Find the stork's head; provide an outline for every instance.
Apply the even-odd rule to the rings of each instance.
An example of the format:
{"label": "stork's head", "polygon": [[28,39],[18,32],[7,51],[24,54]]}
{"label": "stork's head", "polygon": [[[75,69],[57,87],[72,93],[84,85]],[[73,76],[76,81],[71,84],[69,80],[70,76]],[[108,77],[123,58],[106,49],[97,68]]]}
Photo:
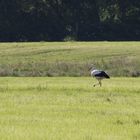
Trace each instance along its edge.
{"label": "stork's head", "polygon": [[94,70],[95,69],[95,65],[93,64],[92,63],[89,67],[89,71]]}

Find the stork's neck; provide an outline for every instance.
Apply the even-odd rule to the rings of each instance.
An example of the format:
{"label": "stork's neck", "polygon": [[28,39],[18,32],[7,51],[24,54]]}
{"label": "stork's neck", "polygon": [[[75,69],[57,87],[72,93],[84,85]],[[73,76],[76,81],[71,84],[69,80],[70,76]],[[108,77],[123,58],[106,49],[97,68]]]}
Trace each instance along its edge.
{"label": "stork's neck", "polygon": [[93,66],[91,69],[91,71],[96,70]]}

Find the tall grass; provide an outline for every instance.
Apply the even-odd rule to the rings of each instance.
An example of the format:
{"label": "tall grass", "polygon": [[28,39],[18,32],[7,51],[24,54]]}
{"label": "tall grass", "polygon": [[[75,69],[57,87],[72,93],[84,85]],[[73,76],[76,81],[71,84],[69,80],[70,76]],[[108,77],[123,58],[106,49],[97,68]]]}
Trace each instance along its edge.
{"label": "tall grass", "polygon": [[140,93],[140,88],[139,84],[140,82],[140,78],[112,78],[109,80],[103,80],[103,87],[93,87],[93,83],[96,82],[94,79],[86,77],[67,77],[27,78],[12,78],[6,77],[8,78],[0,78],[0,124],[0,139],[5,140],[36,140],[40,139],[55,140],[61,140],[63,139],[70,140],[139,140],[140,138]]}
{"label": "tall grass", "polygon": [[105,69],[110,75],[115,76],[131,76],[136,77],[140,75],[140,42],[54,42],[50,43],[46,42],[42,42],[38,43],[0,43],[0,75],[3,76],[85,76],[89,75],[88,67],[93,63],[98,68]]}

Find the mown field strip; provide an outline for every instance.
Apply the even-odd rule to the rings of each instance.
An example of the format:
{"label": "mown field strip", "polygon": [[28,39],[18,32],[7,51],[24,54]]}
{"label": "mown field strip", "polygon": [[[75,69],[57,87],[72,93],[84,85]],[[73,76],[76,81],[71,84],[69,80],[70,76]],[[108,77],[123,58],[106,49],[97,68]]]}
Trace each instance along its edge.
{"label": "mown field strip", "polygon": [[123,76],[132,77],[130,76],[136,77],[140,76],[140,42],[37,42],[30,43],[0,43],[0,76],[58,76],[88,76],[89,72],[88,69],[91,64],[95,64],[97,68],[100,68],[106,70],[113,76]]}

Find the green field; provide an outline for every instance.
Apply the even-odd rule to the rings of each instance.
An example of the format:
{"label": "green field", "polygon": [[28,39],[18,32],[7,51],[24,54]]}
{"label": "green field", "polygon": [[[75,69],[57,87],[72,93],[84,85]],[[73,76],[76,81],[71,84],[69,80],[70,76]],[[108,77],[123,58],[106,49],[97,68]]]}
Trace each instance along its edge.
{"label": "green field", "polygon": [[14,78],[10,77],[0,78],[0,139],[3,140],[139,140],[140,138],[140,78],[112,78],[108,80],[103,80],[103,87],[93,87],[93,83],[97,81],[94,79],[87,77],[42,77],[34,78],[24,77]]}
{"label": "green field", "polygon": [[127,76],[132,77],[140,76],[140,42],[50,42],[52,43],[46,42],[41,42],[37,43],[0,43],[0,75],[3,76],[88,76],[89,74],[88,68],[92,64],[99,68],[106,70],[111,76]]}

